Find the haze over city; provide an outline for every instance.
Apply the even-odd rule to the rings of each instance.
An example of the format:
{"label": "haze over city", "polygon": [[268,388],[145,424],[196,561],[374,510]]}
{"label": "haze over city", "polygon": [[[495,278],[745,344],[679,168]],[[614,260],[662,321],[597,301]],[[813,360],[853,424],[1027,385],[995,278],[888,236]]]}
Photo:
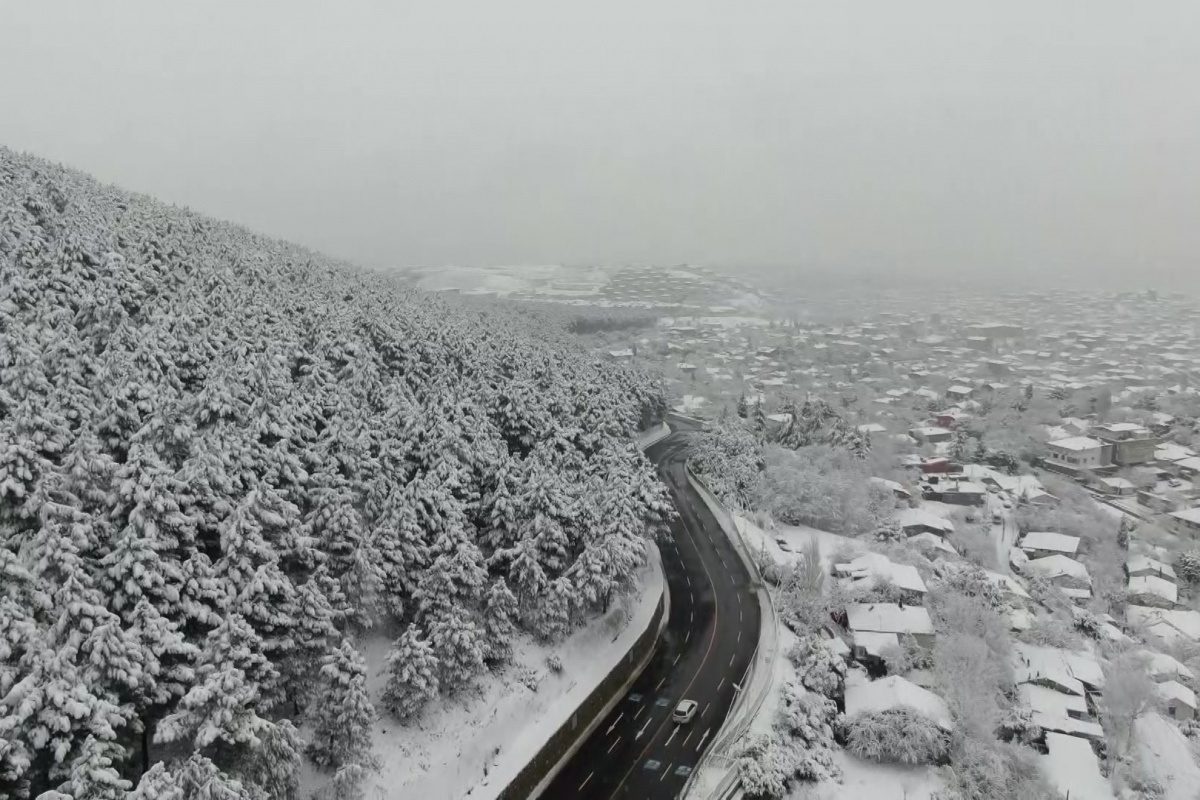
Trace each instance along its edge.
{"label": "haze over city", "polygon": [[766,264],[817,272],[870,271],[901,279],[951,275],[981,282],[1053,285],[1079,280],[1122,289],[1151,282],[1166,291],[1198,280],[1195,216],[1200,205],[1200,110],[1192,87],[1200,69],[1200,9],[1188,2],[1016,2],[980,5],[955,2],[567,4],[521,0],[513,3],[361,4],[12,4],[5,9],[0,140],[141,191],[371,266],[539,263],[702,263],[734,268]]}

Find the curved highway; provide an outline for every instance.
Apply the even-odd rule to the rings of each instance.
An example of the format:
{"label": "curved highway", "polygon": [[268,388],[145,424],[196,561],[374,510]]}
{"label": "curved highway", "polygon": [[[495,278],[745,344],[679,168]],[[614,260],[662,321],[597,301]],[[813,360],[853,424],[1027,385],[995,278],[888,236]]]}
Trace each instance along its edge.
{"label": "curved highway", "polygon": [[[723,724],[750,664],[759,635],[760,615],[758,600],[747,571],[714,517],[687,481],[685,436],[675,432],[646,452],[670,490],[680,517],[672,524],[670,540],[659,543],[671,599],[668,622],[648,667],[563,768],[540,796],[556,800],[560,798],[675,798]],[[692,722],[678,726],[670,720],[675,705],[684,698],[697,701],[699,708]]]}

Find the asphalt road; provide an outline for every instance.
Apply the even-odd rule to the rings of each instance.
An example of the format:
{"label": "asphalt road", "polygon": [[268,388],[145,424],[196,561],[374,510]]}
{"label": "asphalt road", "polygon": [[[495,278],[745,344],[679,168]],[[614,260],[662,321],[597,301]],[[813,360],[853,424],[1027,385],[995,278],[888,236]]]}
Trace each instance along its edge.
{"label": "asphalt road", "polygon": [[[670,541],[659,543],[671,599],[668,622],[650,664],[541,796],[550,800],[562,798],[674,798],[680,793],[691,772],[720,729],[750,664],[759,634],[760,607],[746,570],[718,523],[685,479],[685,438],[677,432],[648,450],[647,456],[657,464],[681,516],[672,526]],[[685,698],[697,701],[699,709],[691,724],[675,725],[670,719],[676,703]]]}

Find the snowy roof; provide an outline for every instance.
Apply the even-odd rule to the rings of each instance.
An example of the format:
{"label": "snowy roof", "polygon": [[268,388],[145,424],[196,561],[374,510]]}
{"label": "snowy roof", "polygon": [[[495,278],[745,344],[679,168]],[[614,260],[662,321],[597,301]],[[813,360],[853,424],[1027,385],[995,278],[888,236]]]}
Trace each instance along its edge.
{"label": "snowy roof", "polygon": [[902,528],[922,526],[940,530],[944,533],[951,533],[955,530],[952,522],[929,512],[918,508],[908,508],[902,510],[895,516]]}
{"label": "snowy roof", "polygon": [[857,426],[857,431],[864,433],[883,433],[887,431],[887,428],[878,423],[869,423]]}
{"label": "snowy roof", "polygon": [[906,488],[899,482],[879,477],[870,477],[868,481],[884,487],[896,493],[910,494]]}
{"label": "snowy roof", "polygon": [[1058,590],[1066,597],[1076,601],[1083,600],[1089,600],[1092,596],[1092,591],[1088,588],[1058,587]]}
{"label": "snowy roof", "polygon": [[1077,736],[1097,741],[1104,741],[1104,730],[1098,723],[1073,717],[1052,716],[1044,715],[1034,712],[1033,717],[1033,722],[1044,730]]}
{"label": "snowy roof", "polygon": [[917,634],[934,634],[934,629],[927,610],[922,606],[902,606],[892,603],[878,603],[866,604],[860,603],[851,605],[847,608],[848,626],[853,631],[883,632]]}
{"label": "snowy roof", "polygon": [[1030,629],[1037,618],[1027,609],[1020,608],[1007,611],[1006,617],[1009,623],[1010,629],[1020,631]]}
{"label": "snowy roof", "polygon": [[931,547],[953,554],[957,554],[957,551],[940,537],[927,531],[908,538],[908,542]]}
{"label": "snowy roof", "polygon": [[1136,486],[1129,479],[1121,477],[1107,477],[1100,479],[1100,482],[1111,488],[1118,489],[1131,489]]}
{"label": "snowy roof", "polygon": [[1185,704],[1194,711],[1197,707],[1196,695],[1192,690],[1174,680],[1170,680],[1162,683],[1157,684],[1159,692],[1165,700],[1176,700]]}
{"label": "snowy roof", "polygon": [[1090,576],[1085,566],[1081,563],[1063,555],[1055,555],[1031,560],[1027,567],[1050,579],[1063,576],[1086,581],[1090,583]]}
{"label": "snowy roof", "polygon": [[1178,676],[1193,679],[1195,675],[1188,667],[1169,655],[1148,650],[1142,650],[1138,653],[1146,662],[1147,670],[1151,677],[1157,678],[1167,676]]}
{"label": "snowy roof", "polygon": [[1023,684],[1018,687],[1018,693],[1022,699],[1034,712],[1053,717],[1066,717],[1072,713],[1088,715],[1088,706],[1083,696],[1066,694],[1049,688],[1033,684]]}
{"label": "snowy roof", "polygon": [[879,680],[860,683],[846,686],[845,695],[846,716],[852,716],[859,713],[878,712],[900,707],[910,708],[925,716],[947,730],[952,728],[952,718],[944,701],[937,695],[899,676],[890,676]]}
{"label": "snowy roof", "polygon": [[1127,590],[1129,594],[1149,594],[1175,604],[1178,600],[1178,596],[1176,584],[1162,578],[1152,575],[1148,576],[1134,576],[1129,579]]}
{"label": "snowy roof", "polygon": [[867,553],[848,563],[836,564],[834,568],[837,574],[851,579],[855,585],[873,586],[876,580],[888,580],[898,588],[925,594],[927,588],[914,566],[893,563],[885,556],[875,553]]}
{"label": "snowy roof", "polygon": [[948,388],[948,392],[959,394],[969,394],[974,390],[970,387],[961,385],[953,385]]}
{"label": "snowy roof", "polygon": [[1092,655],[1050,647],[1031,645],[1018,642],[1013,645],[1013,663],[1015,680],[1017,684],[1043,682],[1049,682],[1069,693],[1082,695],[1084,683],[1097,688],[1104,683],[1103,670]]}
{"label": "snowy roof", "polygon": [[1102,448],[1102,443],[1098,440],[1088,437],[1079,436],[1051,441],[1049,444],[1054,447],[1075,451],[1079,451]]}
{"label": "snowy roof", "polygon": [[855,646],[862,649],[868,656],[881,657],[888,647],[899,647],[899,639],[895,633],[888,633],[864,631],[855,631],[854,636],[854,642]]}
{"label": "snowy roof", "polygon": [[1197,455],[1191,450],[1178,444],[1170,443],[1164,443],[1157,446],[1155,452],[1155,460],[1176,462]]}
{"label": "snowy roof", "polygon": [[1171,513],[1170,517],[1194,524],[1200,524],[1200,507],[1197,507]]}
{"label": "snowy roof", "polygon": [[1020,548],[1027,550],[1041,550],[1057,552],[1067,554],[1076,554],[1081,538],[1059,533],[1040,531],[1034,531],[1026,534],[1020,542]]}
{"label": "snowy roof", "polygon": [[1084,738],[1049,731],[1046,735],[1046,744],[1050,754],[1040,757],[1042,769],[1048,780],[1062,795],[1070,797],[1074,800],[1115,800],[1110,781],[1101,774],[1099,760],[1091,746]]}
{"label": "snowy roof", "polygon": [[944,493],[949,493],[954,492],[962,494],[986,494],[986,487],[981,484],[969,481],[958,480],[950,484],[940,491]]}
{"label": "snowy roof", "polygon": [[1200,640],[1200,612],[1176,609],[1170,610],[1129,604],[1126,609],[1126,620],[1132,624],[1149,626],[1155,634],[1170,641],[1181,636],[1193,640]]}
{"label": "snowy roof", "polygon": [[933,426],[922,426],[911,429],[910,433],[926,437],[945,434],[952,434],[951,430],[943,427]]}
{"label": "snowy roof", "polygon": [[1157,573],[1162,577],[1175,580],[1177,576],[1171,565],[1156,559],[1143,555],[1136,555],[1129,558],[1126,563],[1127,572],[1131,574],[1146,571]]}
{"label": "snowy roof", "polygon": [[1010,576],[987,570],[983,570],[989,581],[1004,591],[1019,597],[1027,599],[1031,597],[1022,585]]}

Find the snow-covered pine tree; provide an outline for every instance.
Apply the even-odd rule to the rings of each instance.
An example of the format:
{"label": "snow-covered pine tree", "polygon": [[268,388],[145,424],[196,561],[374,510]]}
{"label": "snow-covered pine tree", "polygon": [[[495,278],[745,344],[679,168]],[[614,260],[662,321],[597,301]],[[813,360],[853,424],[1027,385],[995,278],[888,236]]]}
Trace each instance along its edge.
{"label": "snow-covered pine tree", "polygon": [[383,696],[383,702],[386,708],[402,721],[418,716],[428,702],[437,697],[439,689],[439,663],[430,642],[422,637],[420,630],[415,624],[410,624],[393,646],[388,658],[388,679]]}
{"label": "snow-covered pine tree", "polygon": [[62,793],[76,800],[124,800],[131,786],[130,782],[122,777],[114,765],[125,757],[123,748],[111,742],[101,740],[89,735],[82,745],[77,756],[71,762],[69,777],[59,788]]}
{"label": "snow-covered pine tree", "polygon": [[315,704],[313,719],[314,731],[307,752],[314,763],[323,768],[336,769],[347,764],[357,764],[368,768],[376,762],[372,753],[372,729],[375,719],[375,710],[370,701],[366,685],[366,664],[348,640],[324,658],[320,670],[321,688]]}
{"label": "snow-covered pine tree", "polygon": [[505,663],[511,659],[517,618],[519,613],[516,596],[512,593],[503,577],[498,577],[491,581],[485,594],[483,613],[483,621],[485,637],[485,661],[491,664]]}
{"label": "snow-covered pine tree", "polygon": [[190,746],[196,753],[202,753],[223,765],[237,764],[246,753],[261,745],[261,737],[271,724],[256,713],[259,702],[258,692],[241,670],[230,665],[208,671],[180,702],[176,710],[161,721],[156,732],[155,741],[164,744],[177,743]]}

